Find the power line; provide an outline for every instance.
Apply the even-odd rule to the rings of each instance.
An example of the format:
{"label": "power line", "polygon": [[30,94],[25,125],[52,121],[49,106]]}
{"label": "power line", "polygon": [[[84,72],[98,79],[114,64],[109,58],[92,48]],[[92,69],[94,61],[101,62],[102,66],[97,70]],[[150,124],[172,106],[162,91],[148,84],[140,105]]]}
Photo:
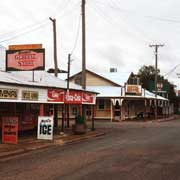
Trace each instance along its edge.
{"label": "power line", "polygon": [[78,24],[77,31],[75,39],[74,45],[71,51],[71,56],[73,54],[76,48],[79,36],[80,30],[80,26],[81,22],[80,24],[81,20],[80,22],[81,18],[81,14],[79,17]]}
{"label": "power line", "polygon": [[168,76],[175,71],[180,64],[177,64],[176,66],[172,68],[169,72],[164,75],[164,76]]}
{"label": "power line", "polygon": [[[117,24],[118,21],[119,23],[119,19],[115,21],[115,20],[114,16],[112,19],[110,16],[107,16],[107,13],[103,12],[103,10],[97,5],[98,6],[93,6],[93,10],[94,10],[101,16],[103,20],[112,25],[116,28],[117,28],[116,24]],[[152,39],[148,37],[147,36],[145,32],[136,25],[134,23],[132,24],[132,21],[131,23],[133,26],[135,28],[141,33],[141,37],[140,38],[138,34],[131,31],[130,32],[130,28],[126,28],[127,32],[139,39],[140,39],[146,42],[147,43],[152,42]],[[126,20],[125,19],[121,19],[121,21],[123,24],[127,26],[127,22],[123,22]],[[144,34],[144,37],[142,37],[142,34]]]}
{"label": "power line", "polygon": [[47,24],[43,24],[38,27],[36,27],[28,31],[23,32],[14,36],[8,38],[0,41],[0,43],[1,43],[12,40],[13,39],[17,38],[23,35],[37,30],[45,26],[46,25],[48,24],[46,23]]}
{"label": "power line", "polygon": [[[29,25],[20,29],[18,29],[14,31],[8,32],[10,33],[1,34],[1,36],[13,34],[18,34],[16,35],[11,36],[13,37],[8,37],[5,39],[0,41],[0,43],[1,43],[12,40],[13,39],[17,38],[28,33],[33,32],[43,27],[48,24],[49,24],[48,20],[46,20],[44,19],[42,23],[35,24],[33,25]],[[62,12],[58,15],[57,13],[56,17],[61,17],[61,18],[65,16],[67,12],[65,13],[66,12],[62,13]],[[68,1],[65,7],[67,8],[67,7],[71,0],[68,0]],[[26,31],[24,30],[29,29],[30,26],[31,28],[31,29]],[[75,4],[76,7],[78,3],[79,5],[79,2]],[[75,8],[73,5],[73,9]],[[69,13],[68,14],[69,16]],[[21,31],[23,32],[20,32]]]}
{"label": "power line", "polygon": [[[132,14],[134,17],[134,15],[143,17],[144,18],[152,19],[158,21],[173,23],[180,23],[180,20],[177,18],[172,18],[160,17],[148,15],[143,15],[139,14],[135,11],[130,10],[121,8],[117,5],[116,6],[114,1],[111,0],[111,2],[114,2],[112,3],[110,4],[112,5],[108,6],[108,7],[114,10],[123,12],[130,15]],[[98,5],[102,4],[100,5],[106,5],[106,3],[102,3],[102,2],[95,1],[95,3],[100,4]],[[114,5],[112,4],[114,3]]]}

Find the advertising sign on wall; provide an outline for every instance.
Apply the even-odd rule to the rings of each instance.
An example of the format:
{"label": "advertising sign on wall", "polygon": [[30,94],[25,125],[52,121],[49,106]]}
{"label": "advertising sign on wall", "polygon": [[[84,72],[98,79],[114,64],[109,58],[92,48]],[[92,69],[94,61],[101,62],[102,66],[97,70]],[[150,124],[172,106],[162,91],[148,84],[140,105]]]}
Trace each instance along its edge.
{"label": "advertising sign on wall", "polygon": [[85,104],[95,104],[96,98],[95,94],[83,92],[82,97],[82,103]]}
{"label": "advertising sign on wall", "polygon": [[51,102],[57,102],[69,104],[95,104],[96,96],[96,95],[91,93],[78,91],[72,90],[67,91],[63,90],[58,90],[48,89],[48,101]]}
{"label": "advertising sign on wall", "polygon": [[2,142],[5,143],[13,144],[17,144],[18,140],[18,117],[3,117],[2,120]]}
{"label": "advertising sign on wall", "polygon": [[22,99],[24,100],[37,101],[38,99],[38,92],[36,91],[27,91],[23,90],[22,93]]}
{"label": "advertising sign on wall", "polygon": [[4,89],[0,89],[0,99],[17,99],[17,90],[13,89],[6,89],[2,88]]}
{"label": "advertising sign on wall", "polygon": [[126,85],[125,90],[125,92],[128,96],[128,94],[131,95],[141,95],[142,93],[142,89],[141,85]]}
{"label": "advertising sign on wall", "polygon": [[7,50],[6,53],[6,71],[20,71],[37,70],[44,70],[45,66],[45,49],[29,49],[27,50]]}
{"label": "advertising sign on wall", "polygon": [[58,90],[54,89],[56,90],[52,89],[48,89],[48,101],[51,102],[62,102],[63,104],[64,100],[64,91],[62,90]]}
{"label": "advertising sign on wall", "polygon": [[65,103],[68,104],[81,104],[82,102],[82,92],[80,91],[76,91],[70,90],[72,91],[66,92],[65,99]]}
{"label": "advertising sign on wall", "polygon": [[52,140],[53,138],[53,116],[39,116],[38,119],[38,137],[36,138],[40,139],[47,140]]}

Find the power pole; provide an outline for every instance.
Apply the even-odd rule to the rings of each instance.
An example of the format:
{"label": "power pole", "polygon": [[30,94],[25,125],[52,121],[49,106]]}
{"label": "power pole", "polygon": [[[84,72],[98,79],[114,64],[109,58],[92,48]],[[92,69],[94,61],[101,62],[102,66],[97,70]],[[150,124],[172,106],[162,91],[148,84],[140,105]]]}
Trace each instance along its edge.
{"label": "power pole", "polygon": [[155,48],[155,97],[156,101],[155,106],[155,119],[157,119],[157,76],[158,62],[158,49],[159,47],[163,47],[165,45],[161,44],[152,44],[148,46],[154,48]]}
{"label": "power pole", "polygon": [[[58,70],[57,55],[57,47],[56,32],[56,19],[52,19],[51,17],[48,18],[52,21],[53,25],[53,33],[54,49],[54,74],[56,78],[58,75]],[[57,111],[58,109],[57,104],[54,104],[54,126],[57,127],[58,127],[58,116]],[[62,120],[63,122],[63,117]],[[63,127],[62,129],[64,130]]]}
{"label": "power pole", "polygon": [[[71,54],[68,54],[68,66],[67,79],[67,96],[69,96],[69,84],[70,70],[71,56]],[[69,128],[70,127],[69,116],[69,104],[67,104],[67,127]]]}
{"label": "power pole", "polygon": [[58,74],[58,70],[57,55],[57,47],[56,32],[56,19],[52,19],[51,17],[48,18],[52,21],[53,25],[53,34],[54,48],[54,74],[57,78]]}
{"label": "power pole", "polygon": [[82,0],[82,8],[81,6],[82,14],[82,88],[85,89],[86,89],[86,30],[85,15],[85,5],[86,1],[85,3],[86,0]]}
{"label": "power pole", "polygon": [[[85,91],[86,89],[86,29],[85,14],[85,6],[86,0],[82,0],[82,4],[81,8],[82,12],[82,87]],[[86,106],[84,105],[82,105],[82,117],[86,119]]]}

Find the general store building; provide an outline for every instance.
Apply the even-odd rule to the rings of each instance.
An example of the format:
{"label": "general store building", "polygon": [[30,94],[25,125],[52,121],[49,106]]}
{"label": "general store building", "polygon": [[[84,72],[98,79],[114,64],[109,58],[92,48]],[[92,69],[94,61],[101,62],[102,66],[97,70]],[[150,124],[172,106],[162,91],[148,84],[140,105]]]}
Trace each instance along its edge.
{"label": "general store building", "polygon": [[82,90],[81,86],[70,83],[70,88],[67,94],[67,82],[60,79],[44,71],[38,71],[34,72],[34,77],[32,77],[32,71],[20,72],[10,72],[0,71],[0,128],[2,125],[2,121],[3,117],[10,117],[14,116],[18,117],[19,122],[18,127],[19,131],[29,130],[36,129],[37,125],[38,116],[50,116],[54,115],[54,107],[57,106],[58,113],[57,115],[59,119],[58,124],[61,126],[62,114],[65,110],[64,107],[65,104],[69,104],[70,108],[69,112],[71,117],[75,117],[76,114],[81,112],[82,105],[92,106],[95,104],[96,94],[95,92],[87,89],[86,91]]}

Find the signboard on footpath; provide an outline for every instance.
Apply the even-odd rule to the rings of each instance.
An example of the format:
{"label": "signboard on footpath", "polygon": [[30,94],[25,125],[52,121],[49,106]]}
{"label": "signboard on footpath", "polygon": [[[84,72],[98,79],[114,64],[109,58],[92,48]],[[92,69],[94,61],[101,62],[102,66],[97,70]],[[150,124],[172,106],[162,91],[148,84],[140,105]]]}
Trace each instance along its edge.
{"label": "signboard on footpath", "polygon": [[18,140],[18,117],[13,117],[13,116],[11,117],[3,117],[2,120],[2,143],[15,144],[17,144]]}
{"label": "signboard on footpath", "polygon": [[6,53],[6,71],[23,71],[40,70],[44,70],[45,66],[45,49],[23,49],[21,50],[7,50]]}
{"label": "signboard on footpath", "polygon": [[52,140],[53,138],[53,116],[39,116],[38,119],[38,134],[37,132],[38,137],[36,138],[40,139],[47,140]]}

